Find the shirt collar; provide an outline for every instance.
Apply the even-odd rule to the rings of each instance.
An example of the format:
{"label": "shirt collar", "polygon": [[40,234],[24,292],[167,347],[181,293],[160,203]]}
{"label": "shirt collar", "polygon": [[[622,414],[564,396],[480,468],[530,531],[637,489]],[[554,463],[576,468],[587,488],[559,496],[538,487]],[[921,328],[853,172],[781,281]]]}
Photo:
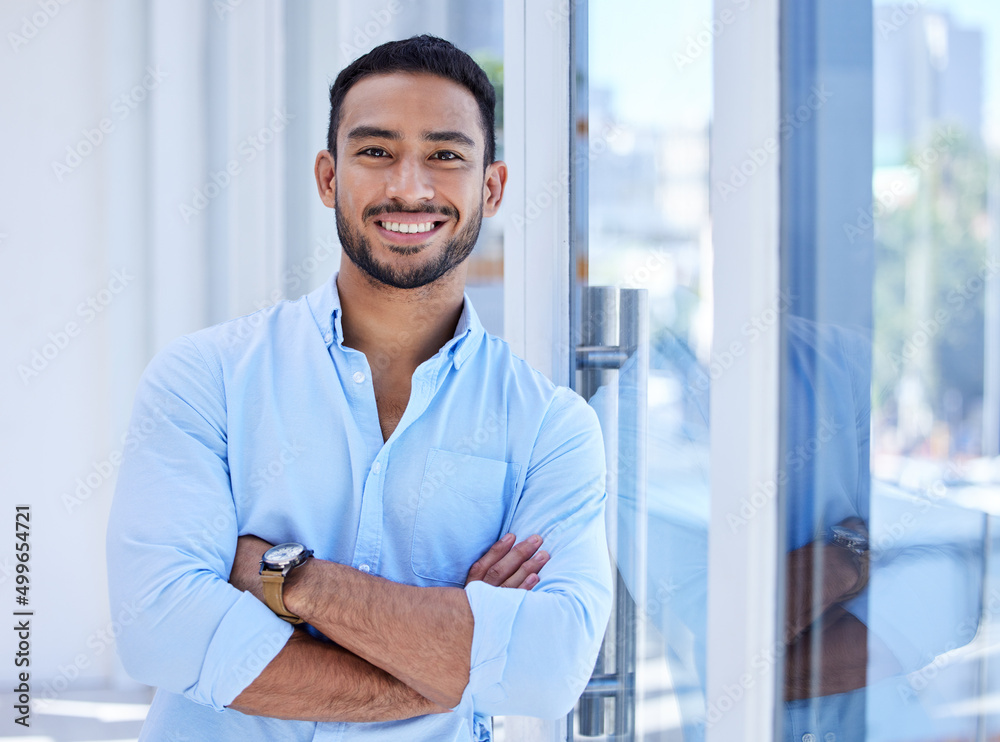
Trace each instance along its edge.
{"label": "shirt collar", "polygon": [[[337,273],[334,273],[330,280],[308,295],[307,301],[321,335],[328,348],[334,343],[342,344],[343,335],[342,320],[342,310],[336,285]],[[485,334],[483,327],[468,295],[464,294],[462,311],[453,336],[441,349],[441,353],[450,357],[456,369],[461,367],[477,349]]]}

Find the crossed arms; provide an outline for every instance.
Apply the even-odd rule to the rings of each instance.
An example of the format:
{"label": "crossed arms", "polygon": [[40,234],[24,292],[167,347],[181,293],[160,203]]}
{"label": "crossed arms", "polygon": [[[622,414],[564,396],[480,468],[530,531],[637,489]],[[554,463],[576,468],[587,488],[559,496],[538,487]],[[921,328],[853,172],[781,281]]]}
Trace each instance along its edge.
{"label": "crossed arms", "polygon": [[[469,678],[473,617],[464,591],[459,588],[421,588],[394,583],[332,562],[314,559],[292,571],[286,580],[284,599],[286,606],[337,643],[331,644],[316,639],[299,629],[262,672],[229,706],[246,714],[314,721],[388,721],[447,711],[459,703]],[[541,542],[538,536],[515,545],[512,533],[496,543],[469,571],[467,582],[478,580],[494,586],[529,589],[538,582],[537,573],[549,558],[545,552],[535,552]],[[262,554],[271,544],[252,536],[240,537],[230,582],[263,600],[257,568]],[[310,687],[310,694],[301,693],[301,687]]]}
{"label": "crossed arms", "polygon": [[[138,680],[218,710],[232,707],[253,714],[301,719],[368,720],[411,717],[452,707],[460,699],[480,714],[515,714],[557,719],[572,706],[589,677],[611,607],[611,578],[604,524],[604,452],[594,412],[569,390],[556,391],[527,444],[515,453],[524,468],[515,501],[510,503],[510,532],[542,534],[551,557],[533,590],[500,588],[522,567],[459,587],[414,587],[372,577],[342,565],[315,560],[293,571],[286,604],[337,644],[320,643],[281,620],[247,590],[258,586],[257,565],[264,543],[247,556],[239,534],[251,532],[273,539],[297,521],[312,534],[320,533],[300,501],[294,515],[271,512],[282,504],[263,499],[259,511],[237,513],[237,498],[245,506],[249,466],[230,457],[230,444],[257,420],[234,424],[244,413],[239,399],[227,401],[218,360],[186,338],[167,348],[149,366],[136,396],[130,436],[119,477],[108,530],[109,587],[113,612],[127,606],[134,615],[116,640],[125,669]],[[320,689],[304,707],[297,697],[274,702],[275,694]],[[302,424],[300,436],[323,435],[322,423]]]}
{"label": "crossed arms", "polygon": [[[842,548],[817,540],[789,553],[787,557],[785,644],[785,700],[790,701],[851,691],[866,686],[869,646],[882,643],[867,630],[866,625],[842,606],[857,594],[867,585],[867,566]],[[852,517],[840,524],[865,529],[864,521]]]}

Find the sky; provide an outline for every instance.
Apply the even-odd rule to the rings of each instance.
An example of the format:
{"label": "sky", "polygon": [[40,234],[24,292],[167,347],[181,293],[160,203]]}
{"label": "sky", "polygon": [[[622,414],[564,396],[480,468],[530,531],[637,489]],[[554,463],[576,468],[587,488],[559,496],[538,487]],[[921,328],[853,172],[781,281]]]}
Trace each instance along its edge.
{"label": "sky", "polygon": [[[614,88],[614,107],[622,120],[632,124],[666,128],[687,124],[699,125],[709,120],[712,104],[712,38],[706,46],[706,29],[728,9],[735,24],[754,0],[717,0],[715,6],[708,0],[592,0],[588,3],[591,89]],[[980,26],[984,31],[985,115],[994,145],[1000,147],[1000,2],[996,0],[924,0],[925,8],[948,12],[959,26]],[[890,5],[899,3],[877,0],[876,5]],[[725,33],[726,23],[715,25]]]}

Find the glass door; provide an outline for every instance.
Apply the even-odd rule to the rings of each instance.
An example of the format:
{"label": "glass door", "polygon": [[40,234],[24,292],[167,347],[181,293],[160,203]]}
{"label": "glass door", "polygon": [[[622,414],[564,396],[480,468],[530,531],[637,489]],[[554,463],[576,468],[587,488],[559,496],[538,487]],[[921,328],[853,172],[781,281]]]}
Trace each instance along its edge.
{"label": "glass door", "polygon": [[611,622],[593,676],[568,725],[571,738],[582,740],[695,740],[704,734],[709,493],[709,387],[711,382],[712,248],[708,179],[712,86],[712,2],[595,1],[573,5],[571,50],[573,67],[571,165],[571,313],[575,346],[571,379],[577,391],[591,402],[602,421],[608,455],[608,537],[617,579]]}
{"label": "glass door", "polygon": [[[776,621],[776,511],[774,475],[778,456],[778,289],[777,252],[778,0],[733,0],[663,3],[656,0],[505,0],[505,152],[511,174],[505,198],[504,269],[504,332],[512,350],[559,384],[572,386],[593,405],[603,424],[608,467],[608,540],[616,575],[614,612],[592,678],[572,714],[557,724],[505,718],[503,740],[765,740],[773,734],[776,662],[761,652],[773,651]],[[755,509],[742,526],[732,522],[744,508]]]}
{"label": "glass door", "polygon": [[997,663],[997,504],[1000,500],[1000,282],[1000,81],[1000,11],[995,4],[963,0],[915,2],[788,0],[782,3],[782,119],[790,125],[783,149],[781,284],[790,298],[782,324],[782,488],[785,663],[779,710],[785,740],[931,741],[996,739],[1000,729]]}

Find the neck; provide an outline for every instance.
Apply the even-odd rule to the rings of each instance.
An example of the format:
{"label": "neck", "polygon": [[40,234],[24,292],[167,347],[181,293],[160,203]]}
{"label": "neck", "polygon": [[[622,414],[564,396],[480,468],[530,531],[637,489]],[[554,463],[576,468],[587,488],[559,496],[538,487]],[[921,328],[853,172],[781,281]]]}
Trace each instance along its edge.
{"label": "neck", "polygon": [[412,373],[421,363],[434,355],[453,336],[462,312],[466,266],[462,264],[433,284],[415,289],[399,289],[375,282],[344,255],[336,282],[341,304],[344,344],[366,354],[374,374]]}

